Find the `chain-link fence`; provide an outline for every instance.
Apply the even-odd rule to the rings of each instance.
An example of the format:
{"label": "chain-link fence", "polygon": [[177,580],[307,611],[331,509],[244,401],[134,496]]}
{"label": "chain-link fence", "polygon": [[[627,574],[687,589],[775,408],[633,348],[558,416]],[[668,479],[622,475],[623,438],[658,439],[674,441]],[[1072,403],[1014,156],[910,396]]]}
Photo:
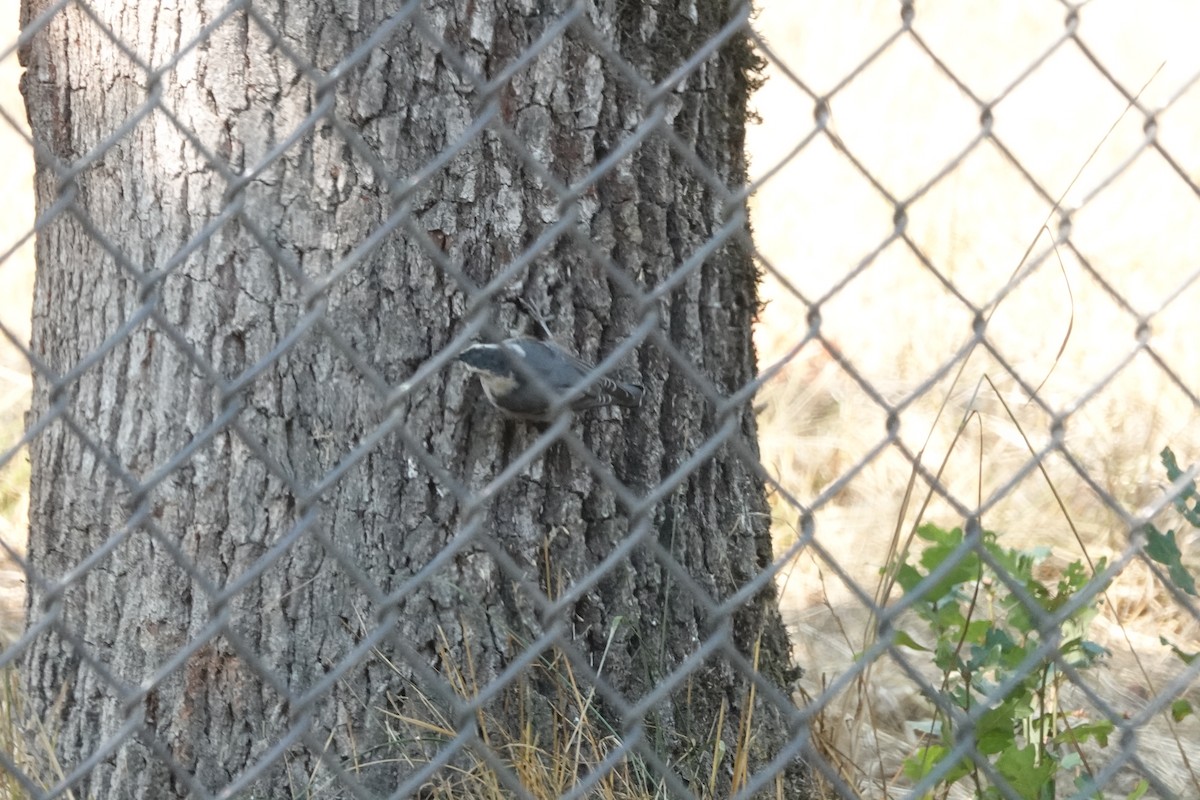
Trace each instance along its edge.
{"label": "chain-link fence", "polygon": [[[15,597],[6,595],[3,790],[16,797],[100,796],[111,785],[142,796],[390,797],[756,796],[796,789],[781,776],[803,763],[817,797],[1199,797],[1194,564],[1197,383],[1196,326],[1200,59],[1167,47],[1166,27],[1193,32],[1187,4],[1140,10],[1042,0],[986,12],[954,3],[773,4],[756,17],[747,4],[399,4],[386,12],[348,11],[341,30],[316,6],[123,9],[90,2],[29,3],[6,60],[25,59],[27,98],[62,102],[28,133],[19,105],[3,103],[8,132],[38,164],[39,216],[10,236],[2,267],[9,282],[37,235],[46,241],[32,347],[23,322],[5,321],[12,370],[34,374],[33,413],[10,427],[3,458],[19,517],[23,467],[33,446],[35,480],[62,482],[34,493],[29,549],[16,522],[4,541]],[[755,552],[749,575],[721,551],[681,554],[664,531],[686,519],[696,478],[730,462],[768,484],[775,552]],[[610,680],[622,607],[604,607],[602,587],[647,570],[703,623],[640,684]],[[678,264],[621,264],[620,226],[604,231],[597,208],[652,216],[625,192],[650,180],[636,156],[653,148],[694,180],[667,208],[672,236],[699,241]],[[762,61],[749,175],[700,144],[722,140],[690,102],[740,112],[719,65],[748,38]],[[346,532],[385,512],[342,488],[383,459],[401,462],[398,556]],[[406,320],[364,322],[353,288],[388,243],[430,268],[368,291],[413,296]],[[427,98],[445,137],[416,165],[406,124],[383,113],[388,90],[412,100],[443,78],[455,95]],[[763,629],[745,639],[737,615],[777,589],[804,678],[790,685]],[[204,764],[222,745],[187,727],[189,696],[227,709],[251,733],[235,764]],[[303,392],[276,380],[301,363],[334,394],[307,422],[266,416],[261,396]],[[356,721],[321,722],[337,693],[356,694],[395,736],[349,758],[340,733]],[[723,281],[750,249],[764,279],[756,376],[742,343],[750,305]],[[662,719],[665,699],[700,693],[698,667],[718,663],[728,699],[700,719]],[[511,175],[493,181],[489,199],[468,188],[495,146],[540,189],[541,205],[521,199]],[[601,551],[560,572],[524,556],[557,547],[581,518]],[[766,516],[732,484],[712,498],[745,507],[746,536],[715,529],[704,536],[754,551]],[[423,643],[396,634],[406,617],[455,606],[460,629]],[[447,205],[478,204],[488,266],[469,262]],[[548,721],[529,711],[500,724],[511,689],[531,673],[554,674],[522,701],[570,709]],[[622,436],[663,457],[673,421],[693,419],[662,475],[639,471]],[[85,121],[69,97],[96,84],[135,111]],[[513,602],[475,615],[474,586],[446,584],[454,564]],[[191,619],[124,607],[174,591],[190,596]],[[169,382],[206,388],[174,416],[152,413]],[[76,247],[96,257],[95,275],[54,272],[45,262]],[[336,196],[325,230],[295,224],[289,211]],[[215,494],[229,510],[224,529],[177,506]],[[313,186],[270,205],[299,151]],[[166,350],[174,367],[164,384],[125,382]],[[543,258],[575,263],[558,285],[526,277]],[[455,638],[494,638],[496,658],[485,670]],[[171,784],[139,785],[135,749],[164,770]],[[654,76],[636,64],[632,41],[668,51]],[[198,486],[205,464],[228,451],[223,485]],[[205,71],[247,62],[235,93]],[[525,332],[560,344],[477,348]],[[433,175],[461,178],[457,197],[432,197]],[[624,93],[606,135],[601,86]],[[170,211],[192,223],[154,237],[156,214]],[[383,791],[362,774],[387,761],[395,781]],[[139,558],[163,564],[144,585],[128,578]],[[576,506],[542,485],[571,474]],[[340,394],[376,398],[370,410],[338,410]],[[253,147],[250,113],[280,135]],[[101,507],[80,510],[77,489],[96,483]],[[218,314],[203,340],[190,315],[207,308]],[[489,511],[514,486],[526,508]],[[457,175],[455,160],[478,147],[483,160]],[[329,609],[330,586],[361,602]],[[454,530],[437,531],[440,507],[453,507]],[[179,197],[142,194],[146,185],[179,187]],[[405,579],[382,584],[374,559]],[[332,643],[288,650],[287,637]],[[655,430],[636,428],[655,403]],[[754,209],[754,245],[741,208]],[[142,656],[113,655],[134,640]]]}

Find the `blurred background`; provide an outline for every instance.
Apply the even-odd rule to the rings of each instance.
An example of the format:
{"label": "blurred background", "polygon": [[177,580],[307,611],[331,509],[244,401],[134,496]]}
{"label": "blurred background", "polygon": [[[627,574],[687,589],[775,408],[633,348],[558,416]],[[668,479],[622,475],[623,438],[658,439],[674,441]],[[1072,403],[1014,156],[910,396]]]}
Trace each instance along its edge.
{"label": "blurred background", "polygon": [[[849,666],[870,639],[871,617],[849,584],[873,597],[882,568],[919,517],[950,528],[964,523],[960,511],[914,476],[914,456],[967,509],[986,503],[982,521],[1006,548],[1049,548],[1045,571],[1127,552],[1132,542],[1127,518],[1159,500],[1168,483],[1158,454],[1169,445],[1184,468],[1200,459],[1200,285],[1200,91],[1199,4],[1183,0],[1063,2],[1026,0],[986,4],[920,0],[906,32],[899,2],[885,0],[762,2],[754,25],[769,51],[765,83],[756,95],[748,145],[757,190],[750,205],[765,275],[757,340],[763,370],[787,358],[759,396],[763,462],[781,483],[774,505],[777,552],[790,558],[782,598],[813,695]],[[1131,714],[1184,668],[1158,637],[1197,650],[1197,621],[1136,558],[1109,589],[1091,634],[1113,652],[1094,688],[1116,708]],[[861,754],[884,781],[918,742],[911,724],[929,713],[909,680],[885,663],[830,708],[829,749]],[[1162,774],[1178,776],[1184,796],[1196,789],[1180,738],[1200,741],[1200,730],[1190,718],[1175,732],[1151,726],[1137,751]],[[1194,533],[1170,508],[1155,518],[1162,529],[1178,528],[1185,565],[1200,564]],[[1051,452],[1035,470],[1032,453],[1050,442],[1052,413],[1064,414],[1064,453]],[[976,307],[987,321],[985,346],[969,349]],[[898,407],[899,445],[887,445],[888,403]],[[813,310],[820,314],[820,339],[806,339]],[[808,529],[816,546],[790,550]],[[985,107],[994,138],[980,138]],[[907,219],[899,234],[895,219],[900,203]],[[1194,683],[1184,695],[1200,701]]]}
{"label": "blurred background", "polygon": [[[1078,10],[1077,42],[1065,41],[1067,9],[1046,0],[970,6],[950,0],[917,3],[913,32],[887,42],[902,29],[898,2],[763,3],[756,24],[773,57],[754,107],[761,120],[749,133],[754,178],[770,175],[752,199],[756,240],[765,264],[764,309],[756,335],[764,369],[805,340],[809,311],[819,303],[821,341],[806,342],[762,394],[764,460],[787,489],[805,504],[821,499],[813,517],[822,545],[852,555],[842,565],[868,581],[882,563],[863,563],[862,554],[882,553],[898,517],[913,463],[894,446],[870,456],[886,436],[887,412],[832,354],[833,349],[884,402],[900,405],[900,441],[933,473],[946,461],[941,481],[967,507],[1002,491],[984,516],[985,525],[1019,541],[1079,548],[1043,476],[1034,471],[1010,485],[1032,454],[1050,438],[1050,417],[1019,385],[1022,380],[1054,412],[1068,412],[1064,440],[1075,464],[1053,453],[1043,463],[1075,526],[1091,547],[1121,549],[1129,534],[1112,501],[1132,514],[1162,493],[1159,452],[1169,444],[1185,466],[1196,457],[1200,353],[1197,349],[1200,253],[1200,85],[1200,54],[1188,32],[1200,29],[1200,4],[1165,0],[1140,4],[1093,0]],[[928,385],[971,341],[975,306],[987,316],[986,343]],[[1147,146],[1147,116],[1129,105],[1114,80],[1156,114],[1158,150]],[[989,104],[995,141],[980,138],[981,109],[956,82]],[[828,99],[830,135],[817,132],[811,92]],[[927,515],[945,524],[961,524],[961,515],[935,496]],[[783,540],[799,513],[781,502],[776,510]],[[1061,229],[1057,199],[1070,214],[1070,241],[1053,248]],[[893,235],[897,200],[907,204],[903,237]],[[1143,322],[1150,351],[1133,356]],[[960,439],[953,439],[968,411],[979,414]],[[854,469],[853,477],[830,495],[826,490]]]}

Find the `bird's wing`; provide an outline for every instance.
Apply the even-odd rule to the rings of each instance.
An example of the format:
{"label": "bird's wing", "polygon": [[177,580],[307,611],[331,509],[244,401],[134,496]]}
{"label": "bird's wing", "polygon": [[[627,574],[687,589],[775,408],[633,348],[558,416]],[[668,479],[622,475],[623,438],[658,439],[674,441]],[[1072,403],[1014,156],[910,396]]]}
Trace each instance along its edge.
{"label": "bird's wing", "polygon": [[584,375],[589,375],[596,370],[596,366],[573,354],[564,348],[552,343],[547,343],[550,348],[558,355],[566,360],[581,373],[580,379]]}
{"label": "bird's wing", "polygon": [[[587,388],[572,402],[572,407],[578,410],[614,403],[627,406],[638,406],[644,391],[643,387],[620,382],[606,374],[590,381]],[[505,343],[523,348],[541,347],[564,367],[561,373],[562,377],[570,375],[569,379],[557,386],[549,387],[558,392],[565,392],[596,372],[596,367],[552,340],[512,339]]]}
{"label": "bird's wing", "polygon": [[[620,405],[633,406],[640,404],[643,387],[622,383],[606,374],[588,383],[588,387],[572,406],[578,409],[616,403]],[[574,355],[561,346],[551,342],[542,342],[559,357],[570,363],[580,374],[574,379],[573,384],[583,380],[584,375],[591,375],[597,369],[594,365]],[[564,391],[570,387],[563,386]]]}
{"label": "bird's wing", "polygon": [[524,348],[539,347],[546,351],[549,355],[561,362],[566,366],[570,366],[580,373],[573,379],[572,384],[581,380],[583,375],[591,373],[596,367],[572,354],[568,349],[551,340],[540,340],[529,338],[512,338],[504,343],[510,347]]}

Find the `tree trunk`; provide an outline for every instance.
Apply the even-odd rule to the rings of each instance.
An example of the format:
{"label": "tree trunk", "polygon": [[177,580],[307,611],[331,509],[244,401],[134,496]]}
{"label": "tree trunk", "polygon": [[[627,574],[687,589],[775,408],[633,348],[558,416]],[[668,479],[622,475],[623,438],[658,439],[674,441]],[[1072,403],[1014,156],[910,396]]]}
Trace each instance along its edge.
{"label": "tree trunk", "polygon": [[[95,798],[237,795],[264,797],[467,796],[494,781],[541,798],[593,781],[722,797],[746,784],[741,755],[763,788],[799,797],[803,771],[792,754],[796,714],[785,701],[795,674],[769,579],[729,613],[720,604],[760,576],[772,557],[763,487],[754,470],[755,421],[748,401],[723,414],[718,404],[756,375],[750,325],[758,303],[743,204],[725,192],[744,183],[743,128],[755,57],[736,31],[654,103],[646,92],[699,50],[729,22],[726,0],[663,2],[424,2],[420,15],[387,17],[394,4],[258,3],[220,19],[225,2],[98,4],[64,6],[35,32],[22,53],[29,118],[39,148],[37,277],[32,348],[37,358],[33,415],[29,631],[22,676],[31,716],[55,744],[30,778]],[[584,412],[543,451],[538,438],[556,428],[501,419],[462,368],[434,360],[463,345],[486,313],[500,334],[525,325],[513,297],[547,310],[557,339],[595,361],[634,337],[639,346],[616,370],[647,385],[642,408]],[[538,772],[528,762],[571,758],[584,765]],[[25,0],[26,32],[47,3]],[[660,113],[664,121],[644,140],[638,127]],[[753,688],[744,670],[753,662],[764,679]],[[636,140],[595,179],[595,167]]]}

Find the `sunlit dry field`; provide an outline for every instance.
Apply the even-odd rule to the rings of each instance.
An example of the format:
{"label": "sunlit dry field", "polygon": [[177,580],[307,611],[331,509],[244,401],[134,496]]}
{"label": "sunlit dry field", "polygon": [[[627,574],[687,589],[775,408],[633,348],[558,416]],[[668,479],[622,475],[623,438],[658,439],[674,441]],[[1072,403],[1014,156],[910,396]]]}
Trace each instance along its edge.
{"label": "sunlit dry field", "polygon": [[[752,201],[756,240],[767,269],[758,339],[763,367],[801,348],[760,396],[763,459],[798,506],[776,496],[777,550],[782,553],[801,536],[802,509],[811,510],[812,537],[829,558],[802,550],[784,581],[784,602],[813,693],[861,652],[867,613],[836,568],[872,596],[896,530],[906,537],[917,515],[947,527],[964,524],[963,509],[985,508],[981,519],[1008,547],[1051,547],[1051,565],[1120,554],[1131,546],[1128,519],[1157,501],[1166,483],[1158,452],[1170,445],[1184,467],[1200,459],[1199,285],[1200,219],[1200,85],[1200,55],[1189,32],[1200,26],[1200,5],[1183,1],[1134,4],[1095,0],[1079,10],[1076,41],[1065,41],[1067,9],[1049,0],[997,3],[917,2],[912,34],[901,33],[900,4],[887,0],[763,3],[756,25],[774,57],[754,106],[762,121],[749,134],[754,177],[768,176]],[[1110,590],[1094,635],[1114,650],[1110,666],[1096,676],[1117,708],[1133,709],[1181,666],[1157,638],[1195,644],[1199,627],[1136,560]],[[832,710],[853,719],[838,746],[851,750],[875,735],[891,740],[892,750],[858,761],[876,782],[895,778],[896,757],[916,747],[902,724],[930,713],[903,676],[885,662],[872,673],[869,690],[885,723],[869,733],[853,692]],[[1141,751],[1150,760],[1165,752],[1164,770],[1187,796],[1197,790],[1169,731],[1148,731]],[[957,503],[944,500],[919,478],[905,501],[915,453]],[[1049,444],[1056,415],[1067,454],[1052,452],[1032,471],[1032,453]],[[816,132],[815,96],[828,99],[828,132]],[[898,444],[887,444],[889,406],[898,409]],[[1196,564],[1194,531],[1183,525],[1184,556]],[[985,321],[986,346],[970,347],[976,325]],[[814,310],[819,316],[819,340],[805,342]],[[1170,510],[1155,519],[1163,528],[1180,526]],[[994,139],[981,138],[985,109]],[[1134,649],[1150,675],[1135,670]],[[1196,740],[1194,720],[1181,735]]]}

